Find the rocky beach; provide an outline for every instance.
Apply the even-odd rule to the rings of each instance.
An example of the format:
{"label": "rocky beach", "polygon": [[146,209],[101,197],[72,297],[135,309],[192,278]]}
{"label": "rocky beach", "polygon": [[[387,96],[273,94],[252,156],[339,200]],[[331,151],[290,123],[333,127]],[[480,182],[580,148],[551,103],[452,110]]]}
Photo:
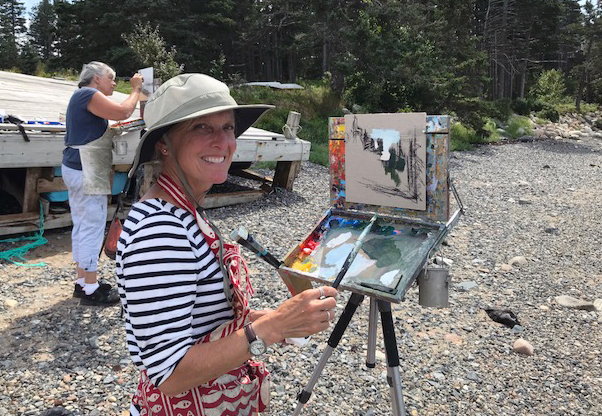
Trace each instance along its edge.
{"label": "rocky beach", "polygon": [[[408,415],[563,415],[602,415],[602,267],[598,258],[602,239],[602,139],[595,132],[568,126],[566,135],[547,132],[542,128],[532,137],[514,143],[484,146],[451,155],[451,174],[466,211],[436,254],[438,262],[446,263],[450,269],[449,308],[425,308],[418,304],[418,287],[411,287],[404,302],[392,306],[399,353],[404,399]],[[126,416],[138,376],[125,347],[125,333],[119,307],[82,307],[72,296],[74,279],[70,254],[70,228],[45,232],[48,243],[26,254],[29,263],[45,262],[43,267],[25,267],[6,262],[0,265],[0,416],[23,416],[56,415]],[[375,368],[365,367],[369,302],[365,299],[326,366],[302,415],[391,415],[391,409],[382,336],[379,329]],[[329,206],[329,169],[305,161],[291,193],[279,189],[256,202],[210,210],[209,214],[225,235],[242,225],[280,259],[302,240]],[[265,358],[272,375],[271,415],[292,415],[298,392],[305,386],[326,345],[329,331],[313,336],[306,347],[272,346]],[[272,267],[246,252],[256,292],[253,308],[272,308],[287,297],[286,288]],[[521,324],[511,328],[492,320],[484,309],[490,307],[510,309]],[[114,261],[102,256],[100,277],[114,283]],[[349,299],[349,292],[339,294],[338,317]]]}

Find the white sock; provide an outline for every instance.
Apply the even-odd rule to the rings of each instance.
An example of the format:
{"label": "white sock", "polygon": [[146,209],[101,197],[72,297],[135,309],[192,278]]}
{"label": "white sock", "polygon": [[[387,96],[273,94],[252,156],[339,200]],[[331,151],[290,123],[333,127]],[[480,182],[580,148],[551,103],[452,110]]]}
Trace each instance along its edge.
{"label": "white sock", "polygon": [[82,277],[83,278],[79,278],[76,280],[76,284],[77,284],[83,288],[85,284],[85,279]]}
{"label": "white sock", "polygon": [[87,296],[92,295],[99,287],[99,286],[98,282],[91,284],[87,284],[87,282],[84,286],[84,291]]}

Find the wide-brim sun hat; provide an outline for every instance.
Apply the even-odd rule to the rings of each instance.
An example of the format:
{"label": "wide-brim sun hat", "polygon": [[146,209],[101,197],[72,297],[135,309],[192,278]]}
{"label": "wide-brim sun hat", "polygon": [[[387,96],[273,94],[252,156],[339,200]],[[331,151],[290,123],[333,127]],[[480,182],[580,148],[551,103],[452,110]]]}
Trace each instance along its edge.
{"label": "wide-brim sun hat", "polygon": [[205,74],[190,73],[176,76],[161,85],[150,97],[144,109],[144,120],[147,128],[138,145],[132,167],[129,173],[129,177],[133,177],[139,165],[150,161],[153,157],[156,142],[161,138],[164,133],[177,123],[202,116],[229,110],[233,110],[235,115],[235,134],[237,138],[256,122],[265,112],[275,106],[262,104],[238,105],[230,93],[228,86],[224,83]]}

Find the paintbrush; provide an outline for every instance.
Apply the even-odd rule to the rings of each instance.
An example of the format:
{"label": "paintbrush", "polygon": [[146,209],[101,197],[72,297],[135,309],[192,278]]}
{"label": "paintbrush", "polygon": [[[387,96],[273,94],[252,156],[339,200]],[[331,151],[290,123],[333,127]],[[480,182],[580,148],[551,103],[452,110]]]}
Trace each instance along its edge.
{"label": "paintbrush", "polygon": [[355,259],[364,241],[371,230],[377,219],[376,213],[371,219],[369,223],[366,227],[362,232],[355,243],[351,251],[345,260],[337,276],[331,287],[338,288],[343,278],[347,272],[352,263]]}
{"label": "paintbrush", "polygon": [[230,238],[232,239],[244,247],[248,249],[254,253],[269,264],[278,269],[282,264],[282,262],[276,258],[266,249],[252,237],[244,227],[239,227],[239,229],[231,231]]}

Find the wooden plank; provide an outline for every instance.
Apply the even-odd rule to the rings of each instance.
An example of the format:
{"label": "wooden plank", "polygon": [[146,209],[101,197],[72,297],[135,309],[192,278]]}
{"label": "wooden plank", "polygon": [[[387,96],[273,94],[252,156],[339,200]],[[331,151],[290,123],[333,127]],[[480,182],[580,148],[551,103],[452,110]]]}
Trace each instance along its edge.
{"label": "wooden plank", "polygon": [[285,189],[292,192],[294,181],[300,169],[301,165],[301,161],[279,161],[276,167],[273,184],[274,187],[280,187]]}
{"label": "wooden plank", "polygon": [[261,190],[252,190],[250,191],[242,191],[238,192],[208,195],[204,198],[202,207],[206,209],[226,206],[250,202],[257,200],[264,196],[265,192]]}
{"label": "wooden plank", "polygon": [[115,164],[113,168],[115,172],[129,172],[132,166],[132,164]]}
{"label": "wooden plank", "polygon": [[46,192],[63,191],[68,189],[62,177],[56,177],[50,181],[46,179],[42,178],[38,179],[37,186],[37,192],[39,193]]}
{"label": "wooden plank", "polygon": [[[0,215],[0,236],[27,233],[25,232],[39,231],[39,212],[33,213],[14,214]],[[72,222],[70,213],[66,213],[62,214],[48,214],[44,219],[44,229],[46,230],[71,226]],[[117,207],[116,205],[111,205],[108,207],[107,222],[111,220]]]}
{"label": "wooden plank", "polygon": [[[0,168],[47,167],[52,167],[61,166],[62,160],[62,154],[64,147],[64,139],[63,134],[33,132],[28,134],[31,142],[25,142],[21,136],[5,132],[0,131]],[[132,131],[119,136],[119,140],[124,140],[127,144],[127,152],[123,155],[116,155],[113,151],[113,165],[119,165],[132,164],[134,159],[135,151],[140,139],[140,131]]]}
{"label": "wooden plank", "polygon": [[26,213],[21,213],[0,215],[0,228],[3,228],[12,224],[17,224],[30,222],[34,222],[39,220],[39,213],[28,212]]}
{"label": "wooden plank", "polygon": [[239,177],[247,179],[255,180],[267,183],[272,183],[273,179],[272,177],[262,175],[257,172],[247,169],[243,169],[239,170],[235,170],[230,173],[232,174]]}
{"label": "wooden plank", "polygon": [[[49,167],[60,166],[62,161],[62,154],[64,147],[62,134],[48,133],[29,133],[30,142],[25,142],[19,134],[0,131],[0,168],[25,167]],[[299,139],[292,141],[283,139],[279,140],[237,139],[237,149],[233,157],[233,162],[285,161],[308,160],[311,143]],[[140,131],[125,133],[120,138],[128,142],[126,155],[117,155],[113,153],[113,165],[132,164],[135,152],[140,136]]]}
{"label": "wooden plank", "polygon": [[247,162],[270,161],[287,161],[308,160],[311,143],[298,139],[294,141],[284,140],[239,140],[237,142],[237,149],[232,162]]}
{"label": "wooden plank", "polygon": [[26,176],[24,189],[23,196],[23,208],[22,212],[34,212],[39,211],[39,195],[37,191],[37,182],[41,175],[42,169],[39,167],[29,167],[26,171]]}

